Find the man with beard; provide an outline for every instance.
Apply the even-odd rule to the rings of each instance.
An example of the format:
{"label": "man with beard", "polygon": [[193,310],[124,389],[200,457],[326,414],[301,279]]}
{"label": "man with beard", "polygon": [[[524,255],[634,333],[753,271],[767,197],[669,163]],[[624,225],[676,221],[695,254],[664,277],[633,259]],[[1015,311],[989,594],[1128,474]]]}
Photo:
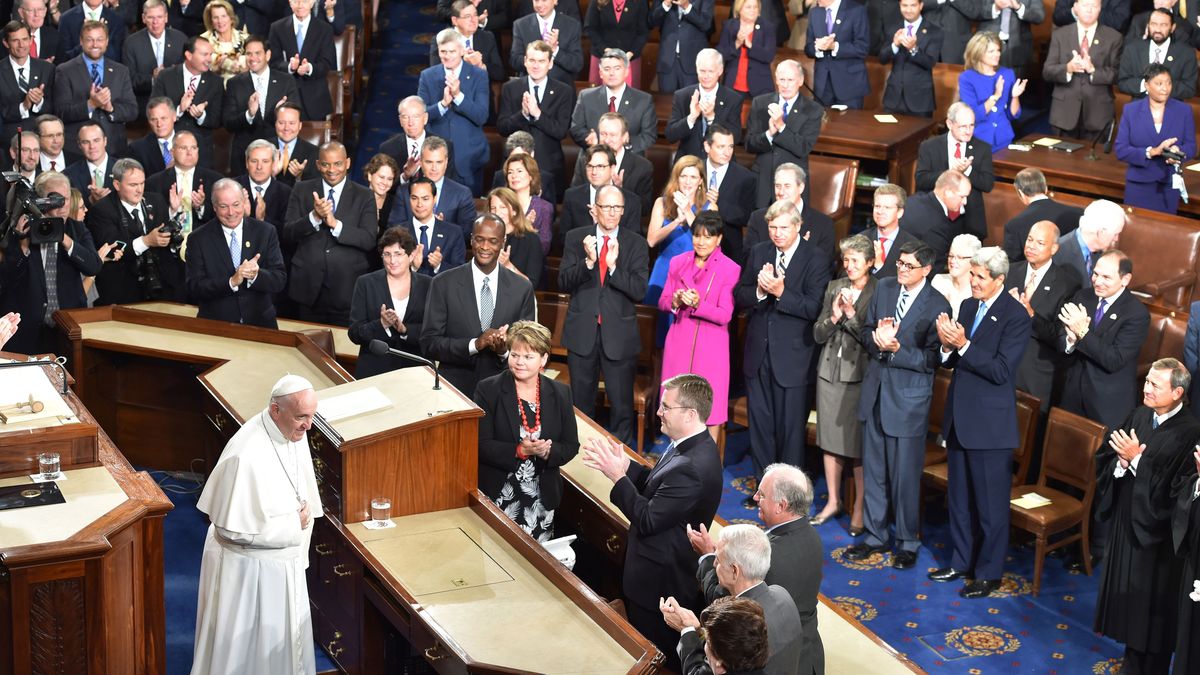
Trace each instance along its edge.
{"label": "man with beard", "polygon": [[1176,37],[1174,17],[1169,9],[1154,9],[1147,20],[1146,37],[1127,39],[1121,57],[1117,84],[1120,91],[1139,99],[1146,95],[1144,75],[1147,66],[1151,63],[1160,63],[1170,71],[1173,87],[1170,95],[1177,100],[1185,101],[1196,95],[1197,67],[1194,47],[1184,40]]}

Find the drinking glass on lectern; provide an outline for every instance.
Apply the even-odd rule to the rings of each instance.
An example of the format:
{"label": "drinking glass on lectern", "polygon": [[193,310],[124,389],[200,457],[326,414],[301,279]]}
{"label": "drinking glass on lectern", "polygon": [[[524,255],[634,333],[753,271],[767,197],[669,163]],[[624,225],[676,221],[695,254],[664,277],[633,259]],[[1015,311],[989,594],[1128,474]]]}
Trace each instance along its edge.
{"label": "drinking glass on lectern", "polygon": [[371,500],[371,517],[377,527],[384,527],[391,522],[391,500],[387,497],[377,497]]}
{"label": "drinking glass on lectern", "polygon": [[41,475],[42,480],[54,480],[61,477],[60,470],[60,454],[55,452],[43,452],[38,455],[39,472]]}

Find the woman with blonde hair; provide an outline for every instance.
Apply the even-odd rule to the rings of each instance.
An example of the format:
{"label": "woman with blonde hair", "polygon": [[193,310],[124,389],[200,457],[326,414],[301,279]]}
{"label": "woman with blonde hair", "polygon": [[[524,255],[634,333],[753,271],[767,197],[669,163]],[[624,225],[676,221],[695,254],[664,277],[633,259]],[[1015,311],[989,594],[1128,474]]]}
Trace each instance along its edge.
{"label": "woman with blonde hair", "polygon": [[775,26],[761,18],[761,0],[736,0],[733,5],[734,18],[725,22],[716,48],[724,60],[724,84],[743,94],[751,97],[772,92],[774,87],[771,66],[776,54],[777,46]]}
{"label": "woman with blonde hair", "polygon": [[697,214],[703,210],[716,210],[716,203],[709,203],[704,185],[704,160],[691,155],[680,158],[676,161],[662,195],[653,204],[647,234],[648,243],[653,248],[659,248],[650,276],[644,304],[656,306],[666,283],[671,260],[677,255],[693,249],[691,226]]}
{"label": "woman with blonde hair", "polygon": [[543,269],[544,255],[536,231],[522,211],[518,195],[511,189],[506,187],[498,187],[488,193],[486,210],[500,218],[505,223],[506,233],[506,243],[499,256],[499,264],[529,280],[534,289],[538,289]]}
{"label": "woman with blonde hair", "polygon": [[246,58],[244,53],[245,43],[248,35],[246,31],[238,27],[238,18],[231,4],[226,0],[209,0],[203,11],[203,19],[206,30],[200,36],[209,42],[213,51],[212,72],[220,74],[225,82],[232,77],[247,70]]}
{"label": "woman with blonde hair", "polygon": [[951,318],[956,320],[960,305],[963,300],[972,297],[970,282],[971,260],[982,247],[982,243],[976,236],[969,234],[959,234],[952,240],[947,259],[947,273],[935,275],[930,282],[933,288],[941,293],[948,301],[952,310]]}
{"label": "woman with blonde hair", "polygon": [[1000,66],[1002,46],[998,32],[983,31],[977,33],[970,39],[964,52],[964,69],[959,78],[959,99],[972,108],[975,114],[975,136],[991,144],[993,152],[1006,148],[1015,136],[1011,122],[1019,116],[1021,108],[1020,97],[1025,90],[1027,80],[1018,80],[1012,69]]}
{"label": "woman with blonde hair", "polygon": [[543,254],[549,253],[554,216],[554,206],[549,202],[540,196],[541,188],[540,170],[533,157],[525,153],[514,153],[505,160],[503,166],[507,186],[518,196],[521,207],[521,211],[537,233],[540,241]]}

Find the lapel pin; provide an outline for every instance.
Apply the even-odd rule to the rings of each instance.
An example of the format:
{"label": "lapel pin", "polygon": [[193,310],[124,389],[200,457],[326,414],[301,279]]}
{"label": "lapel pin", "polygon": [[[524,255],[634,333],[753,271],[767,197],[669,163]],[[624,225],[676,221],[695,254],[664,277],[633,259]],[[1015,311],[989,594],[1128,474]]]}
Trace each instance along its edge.
{"label": "lapel pin", "polygon": [[1169,61],[1174,61],[1173,56],[1168,56],[1167,59]]}
{"label": "lapel pin", "polygon": [[835,22],[835,24],[840,25],[842,22],[842,20],[840,19],[836,19]]}
{"label": "lapel pin", "polygon": [[244,245],[247,249],[251,248],[251,243],[250,241],[246,241]]}
{"label": "lapel pin", "polygon": [[1045,286],[1042,290],[1049,291],[1051,290],[1049,286]]}
{"label": "lapel pin", "polygon": [[555,94],[554,93],[554,90],[549,90],[548,94],[551,95]]}
{"label": "lapel pin", "polygon": [[1112,320],[1116,320],[1117,319],[1117,315],[1114,313],[1115,314],[1112,314],[1108,317]]}
{"label": "lapel pin", "polygon": [[998,319],[994,316],[991,316],[989,317],[991,321],[996,322],[997,320]]}

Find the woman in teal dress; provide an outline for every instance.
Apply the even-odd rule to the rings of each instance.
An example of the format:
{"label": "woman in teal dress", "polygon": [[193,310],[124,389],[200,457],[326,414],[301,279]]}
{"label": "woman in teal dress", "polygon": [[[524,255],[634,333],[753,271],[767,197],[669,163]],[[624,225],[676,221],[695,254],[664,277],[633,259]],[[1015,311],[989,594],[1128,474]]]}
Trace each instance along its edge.
{"label": "woman in teal dress", "polygon": [[[662,196],[655,200],[650,217],[647,238],[650,247],[658,252],[651,271],[646,295],[643,304],[656,307],[667,280],[671,259],[678,254],[693,250],[691,225],[699,211],[716,208],[715,203],[709,206],[703,179],[704,161],[694,156],[685,156],[676,161]],[[665,327],[659,331],[660,336],[665,335]]]}

